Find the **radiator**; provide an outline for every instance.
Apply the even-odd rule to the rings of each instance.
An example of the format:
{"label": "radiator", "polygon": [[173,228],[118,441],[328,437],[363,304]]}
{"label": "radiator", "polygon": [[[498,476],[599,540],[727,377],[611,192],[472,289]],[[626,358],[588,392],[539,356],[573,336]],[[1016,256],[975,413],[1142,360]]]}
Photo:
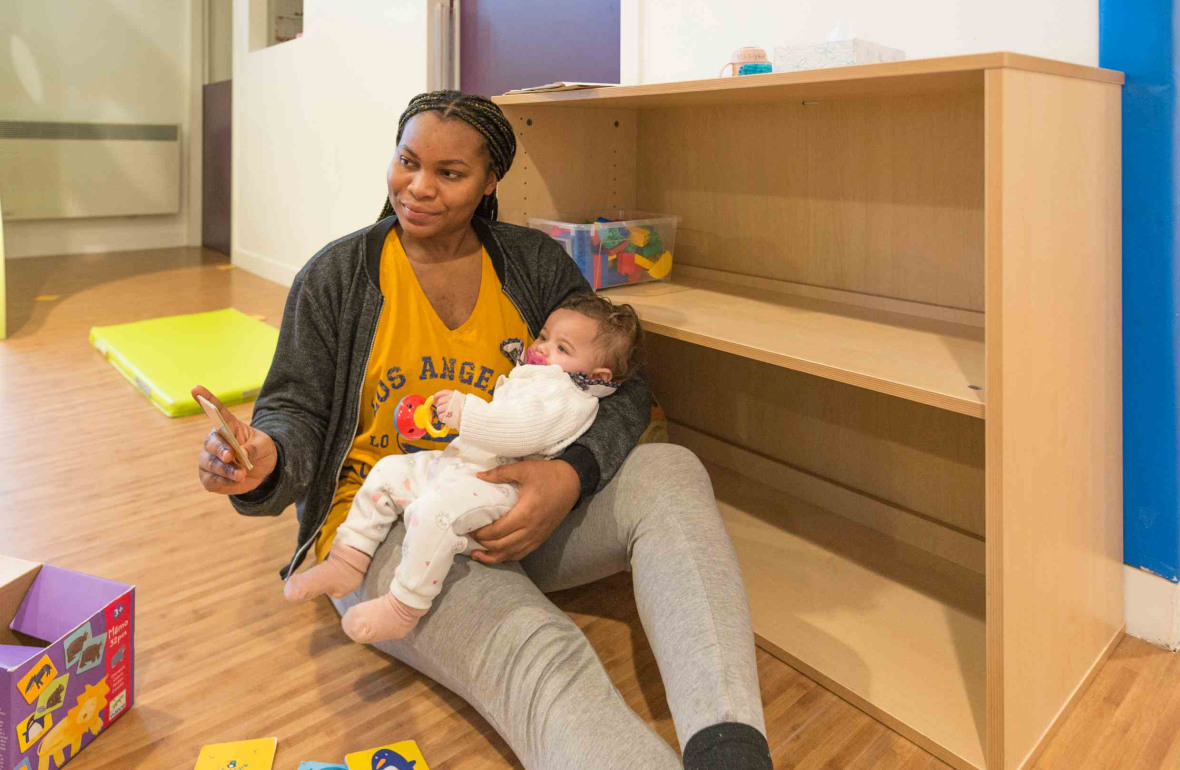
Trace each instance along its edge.
{"label": "radiator", "polygon": [[17,220],[164,214],[180,212],[180,158],[179,125],[67,123],[0,121],[0,198],[3,202],[3,217],[6,221]]}

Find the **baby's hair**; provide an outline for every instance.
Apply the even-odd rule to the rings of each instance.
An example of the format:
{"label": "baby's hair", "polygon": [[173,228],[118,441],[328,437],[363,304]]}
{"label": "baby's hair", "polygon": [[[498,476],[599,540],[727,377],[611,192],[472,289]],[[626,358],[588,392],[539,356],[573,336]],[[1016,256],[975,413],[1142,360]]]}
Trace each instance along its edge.
{"label": "baby's hair", "polygon": [[[409,103],[399,120],[397,139],[399,145],[406,125],[411,118],[424,112],[439,112],[442,119],[460,119],[477,130],[483,139],[483,148],[490,160],[489,167],[498,180],[502,180],[512,164],[516,150],[516,140],[511,124],[505,116],[499,106],[486,97],[453,90],[438,90],[417,95]],[[481,201],[474,214],[495,221],[498,216],[498,203],[495,190]],[[394,211],[387,198],[383,205],[378,221],[387,217]]]}
{"label": "baby's hair", "polygon": [[605,297],[590,292],[572,294],[560,303],[557,309],[568,309],[595,320],[599,329],[596,341],[601,347],[604,359],[603,365],[611,369],[613,380],[619,382],[629,379],[642,365],[643,334],[637,312],[628,304],[615,304]]}

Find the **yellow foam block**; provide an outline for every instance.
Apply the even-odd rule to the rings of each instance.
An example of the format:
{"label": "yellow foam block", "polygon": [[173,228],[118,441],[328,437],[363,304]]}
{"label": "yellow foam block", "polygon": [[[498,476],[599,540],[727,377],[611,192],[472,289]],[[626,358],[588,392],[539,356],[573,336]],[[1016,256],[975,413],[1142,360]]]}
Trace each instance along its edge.
{"label": "yellow foam block", "polygon": [[200,413],[201,408],[189,393],[193,385],[205,385],[225,404],[241,403],[255,398],[267,374],[277,345],[278,330],[235,309],[231,308],[212,312],[159,318],[125,324],[91,328],[89,340],[116,369],[166,415],[174,417]]}
{"label": "yellow foam block", "polygon": [[670,273],[672,266],[672,256],[670,252],[664,251],[656,261],[649,269],[650,276],[655,279],[661,279],[665,277]]}

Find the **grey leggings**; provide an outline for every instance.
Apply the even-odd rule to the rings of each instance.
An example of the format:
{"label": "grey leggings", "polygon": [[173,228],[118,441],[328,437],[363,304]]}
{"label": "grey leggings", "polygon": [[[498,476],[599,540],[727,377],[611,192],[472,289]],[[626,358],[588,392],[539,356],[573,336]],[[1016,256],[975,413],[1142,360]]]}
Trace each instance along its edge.
{"label": "grey leggings", "polygon": [[[721,722],[743,722],[765,733],[748,604],[734,552],[715,503],[709,478],[699,461],[686,449],[664,443],[639,446],[605,489],[573,511],[542,546],[519,563],[489,566],[459,556],[431,612],[407,638],[375,646],[456,692],[475,707],[504,738],[527,769],[567,769],[680,768],[676,753],[625,704],[581,630],[543,594],[580,585],[626,570],[631,571],[639,615],[658,664],[681,748],[699,729]],[[361,589],[334,603],[338,611],[388,591],[405,529],[399,521],[376,553]]]}

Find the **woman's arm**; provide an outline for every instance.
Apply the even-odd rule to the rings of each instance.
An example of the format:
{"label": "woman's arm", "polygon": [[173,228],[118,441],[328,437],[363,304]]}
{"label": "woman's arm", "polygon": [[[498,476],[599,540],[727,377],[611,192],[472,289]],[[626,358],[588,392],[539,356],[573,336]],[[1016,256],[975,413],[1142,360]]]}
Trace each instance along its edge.
{"label": "woman's arm", "polygon": [[296,275],[287,299],[274,358],[255,405],[251,426],[269,436],[275,445],[278,454],[274,471],[253,491],[229,497],[235,509],[243,515],[277,515],[306,493],[317,469],[326,434],[332,391],[319,383],[333,380],[331,372],[335,371],[337,343],[336,310],[338,302],[332,299],[330,287],[321,284],[324,271],[315,270],[315,258]]}

